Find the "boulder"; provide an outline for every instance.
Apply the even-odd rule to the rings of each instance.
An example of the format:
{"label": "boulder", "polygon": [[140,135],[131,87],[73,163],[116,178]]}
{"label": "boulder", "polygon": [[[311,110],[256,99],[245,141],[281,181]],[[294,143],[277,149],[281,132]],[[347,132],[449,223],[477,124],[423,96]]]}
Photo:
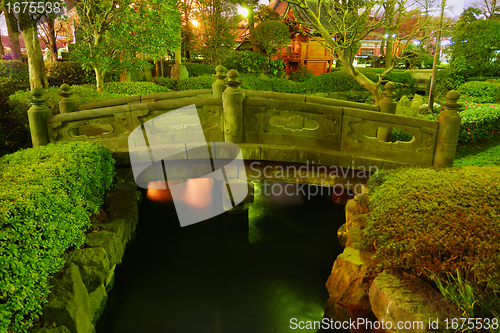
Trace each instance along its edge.
{"label": "boulder", "polygon": [[101,247],[105,249],[108,255],[109,264],[112,266],[121,262],[125,249],[125,245],[117,234],[107,231],[99,231],[99,232],[87,234],[86,245],[90,247]]}
{"label": "boulder", "polygon": [[350,247],[358,250],[362,250],[361,242],[362,242],[363,237],[363,233],[361,228],[357,227],[350,227],[347,233],[347,236],[346,247]]}
{"label": "boulder", "polygon": [[104,310],[108,297],[105,285],[101,284],[98,288],[96,288],[93,292],[89,293],[91,316],[92,316],[91,320],[94,325],[96,324],[101,315]]}
{"label": "boulder", "polygon": [[67,327],[63,326],[59,326],[55,327],[51,327],[41,328],[34,329],[31,333],[71,333]]}
{"label": "boulder", "polygon": [[398,106],[402,107],[407,108],[411,106],[411,102],[407,95],[403,95],[398,102]]}
{"label": "boulder", "polygon": [[189,78],[189,74],[187,70],[185,65],[179,64],[174,64],[171,68],[171,78],[178,80],[184,80]]}
{"label": "boulder", "polygon": [[339,255],[335,261],[330,275],[326,284],[330,296],[338,305],[347,306],[349,298],[357,292],[359,287],[363,282],[367,274],[368,268],[371,262],[371,258],[372,254],[368,252],[346,247],[343,253]]}
{"label": "boulder", "polygon": [[343,247],[347,246],[346,245],[348,235],[347,237],[347,233],[348,234],[346,227],[346,224],[344,224],[338,229],[337,233],[339,244]]}
{"label": "boulder", "polygon": [[[369,294],[372,310],[379,321],[392,322],[393,332],[424,332],[435,327],[429,327],[429,321],[434,321],[439,318],[439,323],[444,325],[444,319],[460,318],[460,314],[454,304],[442,296],[439,292],[417,277],[400,271],[392,270],[382,272],[377,276],[370,287]],[[411,328],[405,329],[396,329],[398,322],[405,323],[414,323]]]}
{"label": "boulder", "polygon": [[362,229],[366,227],[367,225],[367,215],[365,214],[358,214],[354,215],[350,215],[348,219],[346,219],[346,229],[349,230],[353,227]]}
{"label": "boulder", "polygon": [[414,109],[418,109],[423,103],[424,105],[424,101],[423,97],[417,94],[415,94],[411,103],[410,107]]}
{"label": "boulder", "polygon": [[347,203],[345,207],[346,215],[346,219],[349,219],[352,215],[368,213],[370,211],[368,206],[366,202],[360,200],[352,199],[347,202]]}
{"label": "boulder", "polygon": [[72,257],[73,262],[78,265],[82,279],[89,292],[93,291],[98,287],[105,282],[110,270],[110,263],[108,259],[108,255],[105,249],[101,247],[92,247],[90,248],[86,248],[76,251]]}
{"label": "boulder", "polygon": [[60,326],[64,326],[72,333],[84,333],[95,332],[91,319],[90,300],[87,290],[82,280],[78,266],[71,262],[69,266],[62,271],[57,278],[57,283],[52,290],[48,297],[48,303],[43,307],[42,321],[54,322]]}
{"label": "boulder", "polygon": [[[328,299],[325,305],[324,316],[324,318],[328,318],[333,320],[342,322],[347,321],[350,319],[347,308],[342,306],[338,304],[331,298],[329,299]],[[335,330],[335,332],[344,333],[348,333],[349,331],[348,329],[344,329],[340,328],[341,329]]]}

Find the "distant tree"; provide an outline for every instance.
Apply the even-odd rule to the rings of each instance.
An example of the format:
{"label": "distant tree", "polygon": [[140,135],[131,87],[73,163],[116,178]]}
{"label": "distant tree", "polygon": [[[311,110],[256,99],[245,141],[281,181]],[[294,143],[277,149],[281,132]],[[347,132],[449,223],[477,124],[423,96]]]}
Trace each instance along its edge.
{"label": "distant tree", "polygon": [[236,5],[226,0],[208,0],[200,9],[197,14],[197,18],[200,23],[199,32],[197,42],[197,52],[203,56],[205,62],[212,64],[217,64],[234,46],[236,37],[238,18]]}
{"label": "distant tree", "polygon": [[331,54],[345,66],[345,70],[361,85],[369,91],[377,102],[383,97],[380,85],[384,76],[392,70],[400,57],[405,53],[405,49],[409,47],[409,43],[402,43],[400,53],[396,54],[396,50],[388,45],[387,49],[395,60],[379,77],[378,81],[374,82],[358,71],[353,62],[356,54],[360,46],[360,42],[369,34],[386,28],[392,30],[387,32],[392,37],[395,33],[395,41],[408,41],[418,37],[421,41],[426,39],[436,31],[424,32],[424,27],[431,23],[430,19],[424,17],[416,22],[410,31],[403,33],[399,31],[399,27],[408,20],[420,12],[418,8],[410,9],[406,0],[391,0],[390,9],[384,10],[385,0],[345,1],[339,0],[289,0],[288,2],[296,5],[307,15],[309,22],[301,21],[302,25],[313,30],[312,36],[320,35],[324,40],[324,45]]}
{"label": "distant tree", "polygon": [[454,31],[450,48],[451,53],[450,70],[453,77],[458,81],[464,81],[467,77],[476,76],[493,76],[500,75],[500,61],[498,51],[500,48],[500,21],[481,19],[476,19],[474,15],[478,13],[478,9],[468,9],[462,14],[457,23]]}
{"label": "distant tree", "polygon": [[478,8],[485,17],[487,19],[492,20],[490,19],[499,20],[500,18],[500,1],[498,0],[480,0],[474,3],[474,7]]}
{"label": "distant tree", "polygon": [[288,28],[285,24],[280,21],[263,21],[256,27],[255,32],[255,38],[260,47],[265,50],[269,58],[271,58],[283,47],[287,45],[290,41],[290,32]]}
{"label": "distant tree", "polygon": [[[12,0],[4,0],[3,4],[4,10],[9,13],[8,20],[13,30],[16,24],[23,37],[28,58],[28,62],[30,86],[32,88],[38,87],[43,88],[48,86],[48,82],[45,70],[45,65],[43,61],[43,54],[39,42],[37,25],[42,17],[49,13],[56,15],[63,15],[64,2],[57,0],[48,0],[37,2],[23,2]],[[17,21],[15,24],[13,21]]]}
{"label": "distant tree", "polygon": [[103,90],[104,75],[114,69],[129,70],[136,68],[144,68],[149,66],[145,59],[151,57],[156,59],[160,55],[174,50],[180,43],[180,16],[174,0],[163,1],[159,0],[144,1],[122,0],[82,0],[77,3],[76,7],[79,18],[78,26],[82,34],[83,41],[76,45],[75,55],[84,67],[92,68],[96,74],[97,90]]}

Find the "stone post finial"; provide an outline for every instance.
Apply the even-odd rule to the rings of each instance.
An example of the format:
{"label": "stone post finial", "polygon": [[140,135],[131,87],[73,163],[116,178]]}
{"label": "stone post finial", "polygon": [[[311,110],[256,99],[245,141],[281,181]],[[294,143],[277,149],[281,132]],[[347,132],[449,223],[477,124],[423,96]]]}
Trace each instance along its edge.
{"label": "stone post finial", "polygon": [[[382,93],[384,97],[380,100],[378,104],[380,108],[380,112],[384,113],[395,114],[397,105],[394,101],[394,97],[396,94],[396,86],[390,81],[385,84],[384,88],[385,88],[384,92]],[[390,142],[392,138],[392,133],[393,129],[391,128],[379,127],[377,131],[377,138],[385,142]]]}
{"label": "stone post finial", "polygon": [[461,121],[461,117],[458,112],[461,105],[456,102],[459,100],[460,94],[456,91],[452,90],[447,93],[446,96],[447,101],[444,110],[437,116],[438,130],[436,142],[436,146],[433,165],[439,168],[448,167],[452,167],[453,165],[456,149]]}
{"label": "stone post finial", "polygon": [[225,83],[227,87],[231,87],[238,88],[241,84],[243,82],[238,80],[239,74],[236,70],[232,69],[227,73],[227,75],[228,81],[226,82]]}
{"label": "stone post finial", "polygon": [[392,100],[395,97],[396,93],[396,86],[390,81],[386,83],[384,87],[385,89],[383,93],[384,98],[388,98]]}
{"label": "stone post finial", "polygon": [[75,110],[76,104],[76,103],[72,97],[73,93],[71,90],[71,87],[67,84],[65,83],[61,85],[59,95],[61,96],[61,100],[59,102],[59,106],[60,112],[61,114],[73,112]]}
{"label": "stone post finial", "polygon": [[215,68],[216,72],[217,73],[212,75],[217,78],[215,82],[212,85],[213,97],[216,98],[222,98],[222,94],[226,87],[224,81],[227,75],[223,72],[225,72],[225,68],[221,65],[220,64]]}
{"label": "stone post finial", "polygon": [[224,121],[224,134],[225,142],[240,143],[244,142],[244,134],[243,103],[245,96],[243,91],[239,87],[242,82],[237,80],[239,75],[236,70],[232,69],[227,73],[228,81],[224,82],[227,87],[222,94]]}
{"label": "stone post finial", "polygon": [[32,105],[28,111],[28,117],[32,141],[33,146],[41,146],[49,144],[49,139],[47,123],[46,118],[52,115],[51,110],[44,104],[43,95],[43,90],[40,88],[33,88],[30,93],[32,97],[31,102]]}
{"label": "stone post finial", "polygon": [[460,95],[457,91],[453,90],[450,90],[446,95],[446,99],[447,101],[445,105],[445,110],[449,112],[456,113],[458,113],[458,111],[461,106],[462,105],[457,103],[460,97]]}

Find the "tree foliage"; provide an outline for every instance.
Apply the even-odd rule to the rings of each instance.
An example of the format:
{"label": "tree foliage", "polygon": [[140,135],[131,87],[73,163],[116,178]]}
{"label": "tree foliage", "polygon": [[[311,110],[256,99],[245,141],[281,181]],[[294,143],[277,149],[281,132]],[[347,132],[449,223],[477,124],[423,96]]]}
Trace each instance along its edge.
{"label": "tree foliage", "polygon": [[453,44],[450,47],[451,55],[450,70],[455,79],[459,81],[465,81],[466,77],[479,76],[500,76],[500,61],[499,57],[500,43],[500,21],[477,19],[474,14],[480,12],[476,9],[469,8],[461,16],[454,31],[452,39]]}
{"label": "tree foliage", "polygon": [[274,21],[264,21],[259,24],[255,30],[255,37],[258,44],[265,50],[267,54],[270,58],[277,53],[279,50],[290,42],[290,33],[288,28],[285,24],[280,21]]}
{"label": "tree foliage", "polygon": [[75,54],[84,67],[93,68],[96,74],[97,86],[98,90],[102,90],[103,84],[103,76],[108,72],[114,69],[129,70],[149,67],[145,59],[150,57],[156,59],[160,56],[172,51],[180,42],[180,16],[174,0],[165,1],[157,0],[148,1],[116,0],[81,0],[76,7],[80,20],[78,27],[82,33],[83,41],[78,44]]}
{"label": "tree foliage", "polygon": [[238,20],[237,9],[235,4],[226,0],[208,0],[198,12],[198,18],[200,25],[196,49],[198,53],[202,55],[205,61],[210,64],[217,64],[233,47],[235,43]]}

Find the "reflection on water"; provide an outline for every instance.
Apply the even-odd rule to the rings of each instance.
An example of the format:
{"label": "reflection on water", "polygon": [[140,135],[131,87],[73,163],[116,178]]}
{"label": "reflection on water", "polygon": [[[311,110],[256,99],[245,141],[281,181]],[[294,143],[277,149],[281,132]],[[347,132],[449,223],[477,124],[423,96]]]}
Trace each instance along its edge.
{"label": "reflection on water", "polygon": [[[140,220],[135,241],[127,251],[122,265],[116,272],[115,284],[109,296],[107,307],[96,328],[97,333],[158,332],[200,333],[205,332],[243,333],[290,332],[290,320],[321,320],[328,295],[325,284],[336,256],[341,253],[335,232],[344,221],[344,211],[333,204],[330,194],[306,198],[299,195],[287,198],[265,193],[258,195],[249,210],[250,243],[232,225],[245,219],[244,215],[224,214],[203,222],[180,228],[169,191],[155,189],[155,184],[151,184],[140,207]],[[208,196],[199,194],[215,190],[210,180],[187,181],[184,199],[194,209],[203,209]]]}

